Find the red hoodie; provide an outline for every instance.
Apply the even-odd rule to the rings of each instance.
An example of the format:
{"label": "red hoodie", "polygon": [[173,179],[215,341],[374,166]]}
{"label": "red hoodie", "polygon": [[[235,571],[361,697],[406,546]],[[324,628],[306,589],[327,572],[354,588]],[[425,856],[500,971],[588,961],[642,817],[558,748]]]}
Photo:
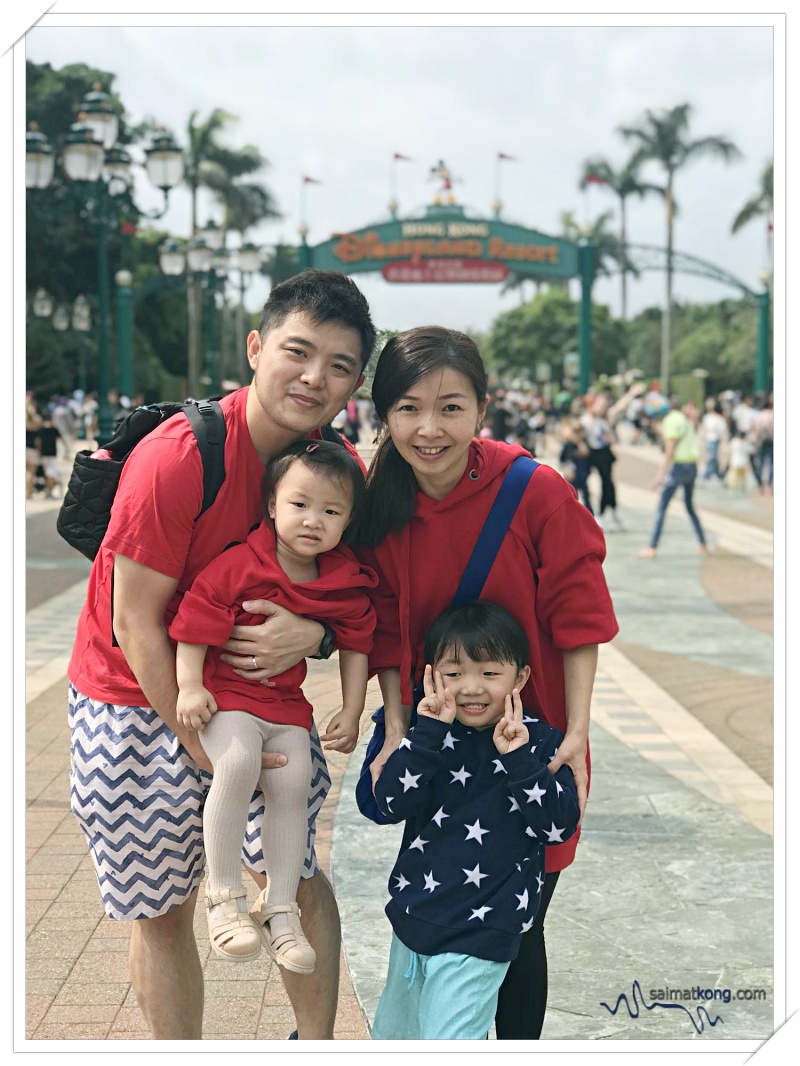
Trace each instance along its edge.
{"label": "red hoodie", "polygon": [[250,614],[242,609],[243,600],[265,599],[279,604],[296,614],[329,621],[336,635],[338,649],[370,653],[375,616],[367,590],[377,585],[373,571],[361,565],[350,550],[342,545],[317,557],[319,576],[314,582],[294,583],[279,565],[275,553],[275,537],[271,524],[265,520],[249,535],[246,542],[227,549],[202,570],[183,597],[168,632],[172,639],[187,643],[209,645],[204,667],[203,684],[212,692],[220,710],[245,710],[264,720],[276,723],[301,725],[311,729],[312,709],[300,687],[307,673],[304,659],[287,671],[271,678],[275,688],[241,678],[221,657],[221,646],[229,639],[233,626],[261,624],[263,616]]}
{"label": "red hoodie", "polygon": [[[561,732],[566,731],[566,719],[562,652],[579,646],[610,641],[619,630],[601,565],[605,556],[605,540],[594,518],[578,500],[574,489],[554,470],[542,464],[533,473],[480,596],[512,612],[526,631],[530,649],[531,677],[522,694],[523,704]],[[509,465],[517,456],[530,454],[519,446],[486,439],[472,441],[467,468],[458,485],[441,501],[418,491],[414,519],[399,534],[391,534],[375,549],[358,552],[363,561],[377,572],[379,585],[372,595],[378,618],[370,664],[371,672],[400,667],[403,703],[412,703],[412,685],[423,676],[425,636],[434,618],[451,603],[477,539]],[[566,843],[547,848],[547,871],[561,870],[573,860],[578,835]]]}

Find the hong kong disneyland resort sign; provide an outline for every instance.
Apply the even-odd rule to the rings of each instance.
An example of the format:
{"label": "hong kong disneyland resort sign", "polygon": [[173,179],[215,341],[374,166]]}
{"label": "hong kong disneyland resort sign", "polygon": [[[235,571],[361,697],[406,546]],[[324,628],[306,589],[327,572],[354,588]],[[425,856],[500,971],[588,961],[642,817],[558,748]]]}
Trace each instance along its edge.
{"label": "hong kong disneyland resort sign", "polygon": [[578,247],[570,242],[502,221],[467,218],[461,205],[435,205],[428,207],[423,218],[397,219],[350,232],[335,233],[330,239],[314,247],[305,247],[308,264],[318,269],[335,270],[350,274],[364,272],[380,272],[387,281],[397,283],[501,283],[511,272],[535,278],[571,278],[579,273]]}

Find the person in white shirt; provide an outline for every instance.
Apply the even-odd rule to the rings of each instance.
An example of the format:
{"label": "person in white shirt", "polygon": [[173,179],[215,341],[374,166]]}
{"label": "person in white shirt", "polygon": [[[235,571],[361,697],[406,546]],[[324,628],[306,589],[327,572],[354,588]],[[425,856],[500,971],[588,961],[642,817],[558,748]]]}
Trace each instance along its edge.
{"label": "person in white shirt", "polygon": [[745,437],[749,434],[757,414],[757,412],[752,403],[752,399],[749,395],[745,395],[733,409],[731,415],[737,430]]}
{"label": "person in white shirt", "polygon": [[747,488],[747,471],[751,464],[751,458],[754,452],[754,445],[737,429],[734,433],[730,443],[730,453],[728,473],[729,484],[732,489],[739,489],[743,494]]}
{"label": "person in white shirt", "polygon": [[700,427],[705,453],[705,466],[703,476],[703,481],[709,481],[714,474],[724,485],[725,471],[721,469],[719,461],[719,454],[722,443],[728,440],[728,425],[723,415],[720,403],[712,397],[707,397],[705,404],[705,413],[702,418]]}

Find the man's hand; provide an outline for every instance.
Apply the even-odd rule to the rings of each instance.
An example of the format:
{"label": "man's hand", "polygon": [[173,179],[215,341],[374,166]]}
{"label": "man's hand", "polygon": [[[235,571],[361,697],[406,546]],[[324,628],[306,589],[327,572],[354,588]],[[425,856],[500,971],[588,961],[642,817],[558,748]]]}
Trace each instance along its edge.
{"label": "man's hand", "polygon": [[583,819],[587,801],[588,791],[588,774],[586,763],[587,739],[567,732],[562,741],[555,756],[548,765],[549,772],[554,773],[563,765],[568,765],[573,774],[578,798],[580,813],[579,826]]}
{"label": "man's hand", "polygon": [[213,714],[217,712],[217,704],[212,694],[203,685],[199,684],[179,689],[176,708],[178,723],[185,729],[198,732],[203,730]]}
{"label": "man's hand", "polygon": [[514,688],[511,695],[505,695],[505,715],[496,723],[493,735],[493,740],[496,748],[501,755],[507,754],[527,744],[529,737],[529,732],[523,721],[523,708],[519,690]]}
{"label": "man's hand", "polygon": [[325,733],[320,736],[326,750],[335,750],[348,754],[354,750],[359,738],[359,728],[360,714],[344,709],[335,715],[329,722]]}
{"label": "man's hand", "polygon": [[252,614],[265,616],[265,621],[257,625],[234,626],[231,637],[223,647],[226,653],[220,658],[231,665],[239,676],[271,687],[275,684],[267,679],[272,676],[285,672],[306,657],[317,652],[324,633],[323,627],[318,622],[294,614],[278,604],[265,600],[243,602],[243,608]]}
{"label": "man's hand", "polygon": [[442,674],[437,670],[434,677],[432,667],[429,663],[425,668],[423,679],[424,698],[420,702],[417,708],[418,715],[433,717],[445,724],[450,724],[455,720],[456,712],[455,700],[450,690],[444,686]]}

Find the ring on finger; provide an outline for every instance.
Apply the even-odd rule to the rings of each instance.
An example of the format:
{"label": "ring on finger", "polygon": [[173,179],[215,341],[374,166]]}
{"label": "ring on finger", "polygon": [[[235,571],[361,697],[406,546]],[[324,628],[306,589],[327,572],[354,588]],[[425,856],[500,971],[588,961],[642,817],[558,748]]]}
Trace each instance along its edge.
{"label": "ring on finger", "polygon": [[254,655],[252,656],[251,657],[254,671],[259,669],[255,655]]}

